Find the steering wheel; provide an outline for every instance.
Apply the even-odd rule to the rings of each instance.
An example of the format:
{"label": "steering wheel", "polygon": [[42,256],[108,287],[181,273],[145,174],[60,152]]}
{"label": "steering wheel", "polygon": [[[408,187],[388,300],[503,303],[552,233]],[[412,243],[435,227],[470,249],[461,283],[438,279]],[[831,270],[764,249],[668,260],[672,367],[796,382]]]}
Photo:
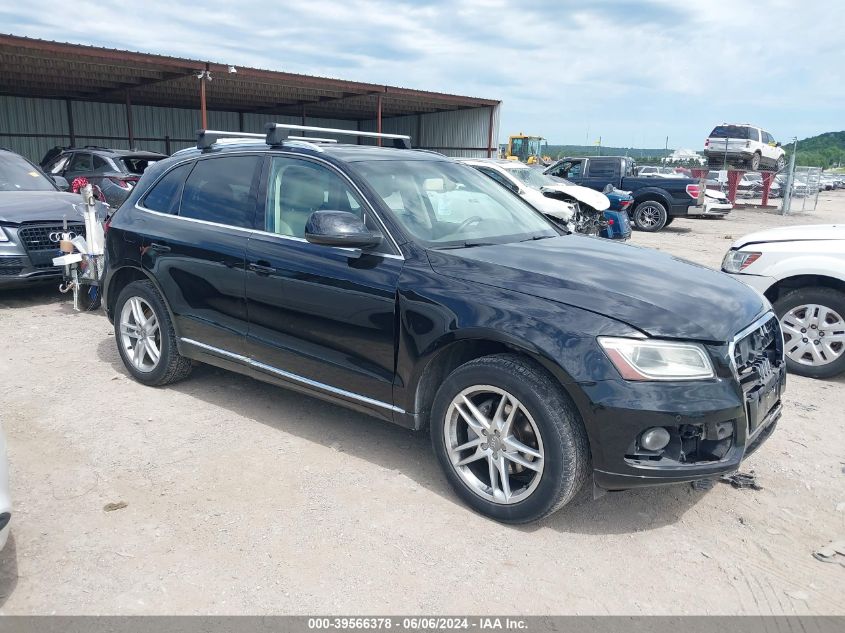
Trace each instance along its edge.
{"label": "steering wheel", "polygon": [[466,228],[472,225],[483,221],[483,218],[479,216],[471,216],[465,220],[453,231],[449,234],[452,235],[457,234],[461,232]]}

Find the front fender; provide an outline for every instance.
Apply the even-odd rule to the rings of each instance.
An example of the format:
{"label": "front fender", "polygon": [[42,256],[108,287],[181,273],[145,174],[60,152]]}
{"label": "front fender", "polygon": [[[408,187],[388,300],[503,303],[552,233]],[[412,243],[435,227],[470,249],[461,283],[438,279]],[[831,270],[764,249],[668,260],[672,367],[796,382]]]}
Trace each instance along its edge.
{"label": "front fender", "polygon": [[[779,281],[798,276],[821,276],[836,279],[845,283],[845,257],[841,256],[837,257],[824,254],[812,254],[800,255],[778,254],[782,256],[769,265],[761,266],[759,270],[754,269],[753,265],[745,272],[771,277]],[[746,250],[753,250],[754,246],[749,246]]]}
{"label": "front fender", "polygon": [[457,343],[469,341],[492,344],[525,354],[541,363],[564,385],[619,378],[595,340],[598,335],[635,336],[639,334],[626,324],[582,309],[521,293],[440,276],[435,283],[427,283],[433,273],[429,271],[406,271],[410,276],[399,282],[399,320],[394,400],[396,405],[409,412],[415,411],[417,388],[428,366],[441,351]]}

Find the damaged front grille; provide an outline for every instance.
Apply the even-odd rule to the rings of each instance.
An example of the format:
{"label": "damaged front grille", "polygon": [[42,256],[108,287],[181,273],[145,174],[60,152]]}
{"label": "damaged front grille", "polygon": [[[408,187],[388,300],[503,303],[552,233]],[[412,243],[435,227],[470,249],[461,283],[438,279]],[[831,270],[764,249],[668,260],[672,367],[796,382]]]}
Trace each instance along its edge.
{"label": "damaged front grille", "polygon": [[783,347],[779,322],[775,316],[771,316],[767,321],[734,343],[732,353],[732,362],[737,375],[741,383],[745,384],[767,378],[772,374],[783,360]]}

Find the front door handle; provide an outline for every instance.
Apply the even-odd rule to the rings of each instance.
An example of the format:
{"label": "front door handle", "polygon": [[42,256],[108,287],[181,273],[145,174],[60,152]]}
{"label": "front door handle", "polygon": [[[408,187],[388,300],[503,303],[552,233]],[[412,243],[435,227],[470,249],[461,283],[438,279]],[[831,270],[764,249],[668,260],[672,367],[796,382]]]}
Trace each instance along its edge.
{"label": "front door handle", "polygon": [[171,251],[170,247],[166,245],[155,243],[150,243],[150,249],[157,252],[162,253],[167,253]]}
{"label": "front door handle", "polygon": [[276,272],[276,269],[266,264],[267,263],[258,262],[249,264],[249,269],[255,272],[260,275],[269,275]]}

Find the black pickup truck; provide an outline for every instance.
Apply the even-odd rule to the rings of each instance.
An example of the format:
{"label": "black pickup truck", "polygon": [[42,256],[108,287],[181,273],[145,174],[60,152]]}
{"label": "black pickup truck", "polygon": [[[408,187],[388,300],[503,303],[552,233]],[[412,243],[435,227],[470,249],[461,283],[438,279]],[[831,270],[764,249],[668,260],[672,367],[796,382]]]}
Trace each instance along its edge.
{"label": "black pickup truck", "polygon": [[634,175],[636,165],[632,159],[625,157],[578,157],[561,159],[543,171],[545,174],[565,179],[573,183],[601,191],[609,184],[623,190],[630,191],[635,200],[630,211],[631,218],[637,228],[644,231],[655,232],[670,224],[675,217],[703,215],[705,188],[698,179],[675,178],[638,177]]}

